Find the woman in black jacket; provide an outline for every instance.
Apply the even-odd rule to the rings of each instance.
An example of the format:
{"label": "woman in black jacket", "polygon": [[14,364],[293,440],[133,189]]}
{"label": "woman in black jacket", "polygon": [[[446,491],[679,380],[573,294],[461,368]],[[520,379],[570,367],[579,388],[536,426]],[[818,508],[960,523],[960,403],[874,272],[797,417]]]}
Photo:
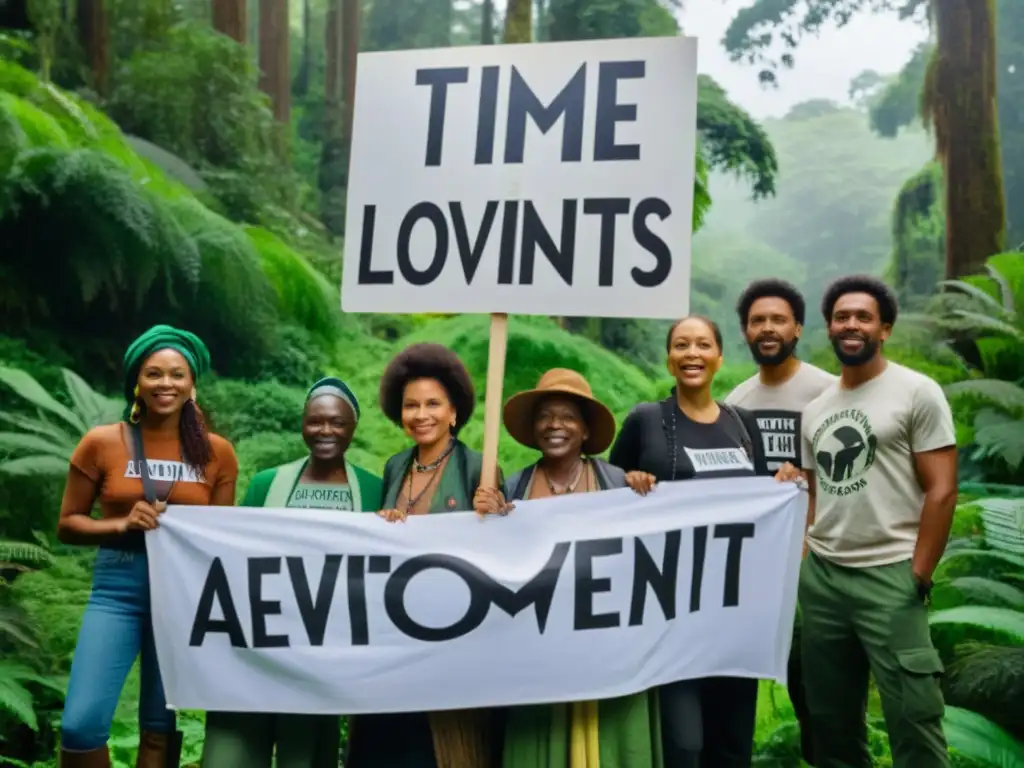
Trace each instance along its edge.
{"label": "woman in black jacket", "polygon": [[[749,412],[715,401],[711,392],[713,380],[722,363],[722,335],[717,325],[707,318],[692,316],[677,321],[667,335],[667,368],[677,382],[668,399],[638,404],[629,414],[609,455],[610,462],[626,471],[626,483],[643,496],[658,482],[694,479],[748,477],[769,473],[756,420]],[[758,686],[757,679],[719,677],[697,680],[682,680],[659,688],[665,765],[675,768],[746,768],[751,765]]]}

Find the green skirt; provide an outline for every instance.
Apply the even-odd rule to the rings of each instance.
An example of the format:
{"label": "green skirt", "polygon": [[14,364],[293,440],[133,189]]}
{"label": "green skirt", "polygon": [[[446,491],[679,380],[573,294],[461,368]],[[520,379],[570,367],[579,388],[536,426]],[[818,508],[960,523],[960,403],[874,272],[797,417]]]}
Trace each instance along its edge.
{"label": "green skirt", "polygon": [[[655,690],[601,701],[598,707],[598,730],[601,768],[663,768],[660,717]],[[565,704],[514,707],[508,710],[504,737],[503,768],[568,768],[570,756],[570,706]]]}

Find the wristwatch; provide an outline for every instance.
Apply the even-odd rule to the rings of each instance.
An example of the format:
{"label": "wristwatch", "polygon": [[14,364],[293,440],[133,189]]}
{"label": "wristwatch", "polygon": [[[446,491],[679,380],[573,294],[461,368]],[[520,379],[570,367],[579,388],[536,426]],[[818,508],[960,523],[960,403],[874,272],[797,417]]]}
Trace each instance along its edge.
{"label": "wristwatch", "polygon": [[925,581],[919,580],[917,582],[917,593],[920,600],[924,602],[928,601],[934,583],[930,580]]}

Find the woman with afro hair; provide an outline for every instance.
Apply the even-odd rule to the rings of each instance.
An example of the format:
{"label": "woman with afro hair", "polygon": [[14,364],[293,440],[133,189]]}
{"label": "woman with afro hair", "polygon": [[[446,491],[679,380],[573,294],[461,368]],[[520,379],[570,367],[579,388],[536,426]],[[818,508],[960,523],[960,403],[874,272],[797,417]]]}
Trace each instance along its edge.
{"label": "woman with afro hair", "polygon": [[[391,522],[403,522],[408,516],[472,510],[474,495],[479,487],[482,471],[482,456],[459,440],[458,434],[469,420],[475,407],[475,390],[468,372],[456,354],[440,344],[420,343],[406,348],[391,360],[381,379],[378,402],[385,415],[411,438],[413,445],[387,460],[382,477],[382,500],[380,516]],[[364,715],[352,718],[348,755],[344,764],[350,768],[493,768],[500,764],[500,713],[494,709],[446,712]],[[500,469],[495,483],[500,489],[502,481]]]}

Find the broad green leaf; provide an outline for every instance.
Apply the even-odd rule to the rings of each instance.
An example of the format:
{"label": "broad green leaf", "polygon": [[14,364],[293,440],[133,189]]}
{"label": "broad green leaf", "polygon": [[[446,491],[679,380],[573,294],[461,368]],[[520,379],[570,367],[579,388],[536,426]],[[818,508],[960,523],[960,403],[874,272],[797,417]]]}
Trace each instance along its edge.
{"label": "broad green leaf", "polygon": [[951,580],[949,585],[963,594],[970,602],[988,605],[1002,606],[1020,610],[1024,610],[1024,591],[1012,585],[988,578],[971,576],[966,576]]}
{"label": "broad green leaf", "polygon": [[88,428],[118,420],[119,415],[123,407],[122,402],[105,396],[95,391],[74,371],[67,369],[62,369],[66,388],[73,401],[75,409]]}
{"label": "broad green leaf", "polygon": [[66,475],[69,466],[68,461],[49,456],[29,456],[0,462],[0,473],[18,476],[49,477]]}
{"label": "broad green leaf", "polygon": [[66,445],[56,444],[54,442],[38,436],[30,434],[10,432],[0,432],[0,453],[7,452],[21,455],[26,454],[38,454],[58,457],[66,461],[71,456]]}
{"label": "broad green leaf", "polygon": [[0,422],[4,422],[24,431],[38,434],[57,442],[69,445],[73,449],[77,442],[78,438],[73,436],[63,429],[43,419],[15,413],[0,413]]}
{"label": "broad green leaf", "polygon": [[957,752],[969,758],[989,765],[993,768],[1020,768],[1024,763],[1024,745],[982,715],[972,711],[956,707],[946,706],[943,727],[949,746]]}
{"label": "broad green leaf", "polygon": [[929,623],[933,625],[952,624],[965,624],[984,628],[1020,638],[1024,641],[1024,613],[1007,608],[987,606],[967,605],[933,612],[929,614]]}
{"label": "broad green leaf", "polygon": [[86,426],[76,414],[53,398],[33,377],[26,372],[15,368],[0,366],[0,382],[7,384],[17,395],[38,407],[59,416],[82,433],[87,431]]}
{"label": "broad green leaf", "polygon": [[987,308],[992,310],[997,314],[1008,314],[1006,308],[995,298],[983,289],[972,284],[957,280],[941,280],[936,285],[940,288],[951,288],[964,294],[976,300]]}
{"label": "broad green leaf", "polygon": [[1006,564],[1010,565],[1017,569],[1024,570],[1024,557],[1019,556],[999,550],[977,549],[958,549],[946,552],[941,561],[944,565],[952,561],[959,559],[977,559],[988,558],[1001,561]]}
{"label": "broad green leaf", "polygon": [[948,397],[969,396],[987,401],[1006,410],[1024,409],[1024,389],[1012,382],[993,379],[980,379],[963,381],[947,385],[945,391]]}

